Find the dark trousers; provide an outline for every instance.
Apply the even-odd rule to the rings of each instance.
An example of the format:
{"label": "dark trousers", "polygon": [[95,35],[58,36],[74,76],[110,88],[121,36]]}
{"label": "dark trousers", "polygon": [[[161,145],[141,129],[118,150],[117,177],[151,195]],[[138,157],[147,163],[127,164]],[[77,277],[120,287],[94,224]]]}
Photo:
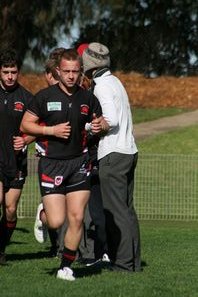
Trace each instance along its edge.
{"label": "dark trousers", "polygon": [[96,169],[92,169],[91,176],[91,189],[90,198],[86,210],[84,220],[84,232],[83,237],[81,241],[79,250],[82,258],[100,259],[104,253],[108,253],[107,252],[106,229],[105,218],[102,200],[100,187],[99,174],[97,167]]}
{"label": "dark trousers", "polygon": [[131,271],[139,271],[141,266],[140,251],[140,238],[139,225],[133,202],[134,176],[136,166],[138,158],[138,154],[130,155],[118,153],[111,153],[100,160],[99,167],[99,172],[102,196],[106,220],[107,239],[109,255],[113,263],[122,268]]}

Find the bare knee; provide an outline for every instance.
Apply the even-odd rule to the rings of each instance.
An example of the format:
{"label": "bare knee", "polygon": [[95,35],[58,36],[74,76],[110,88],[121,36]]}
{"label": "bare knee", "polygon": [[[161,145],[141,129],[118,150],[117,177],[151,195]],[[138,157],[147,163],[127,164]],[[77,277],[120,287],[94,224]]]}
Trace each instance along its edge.
{"label": "bare knee", "polygon": [[70,214],[68,219],[69,223],[69,225],[75,226],[77,228],[81,228],[83,221],[83,215],[82,213],[74,212]]}
{"label": "bare knee", "polygon": [[11,221],[15,219],[16,219],[17,213],[16,215],[17,209],[18,208],[14,205],[10,205],[6,206],[6,215],[7,219]]}
{"label": "bare knee", "polygon": [[17,215],[17,208],[18,204],[21,194],[22,189],[15,189],[11,188],[5,195],[5,208],[7,220],[8,220],[12,221],[16,219]]}
{"label": "bare knee", "polygon": [[53,229],[57,229],[61,227],[63,225],[64,221],[59,218],[55,217],[57,218],[47,218],[47,224],[49,228]]}

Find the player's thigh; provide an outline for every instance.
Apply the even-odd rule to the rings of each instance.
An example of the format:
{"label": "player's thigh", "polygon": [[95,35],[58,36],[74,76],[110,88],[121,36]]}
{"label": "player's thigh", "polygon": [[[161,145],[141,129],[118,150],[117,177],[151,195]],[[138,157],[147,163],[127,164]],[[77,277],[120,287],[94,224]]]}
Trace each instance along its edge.
{"label": "player's thigh", "polygon": [[43,203],[46,216],[47,220],[48,223],[51,228],[58,228],[64,223],[66,216],[66,212],[65,195],[63,194],[51,194],[43,197]]}

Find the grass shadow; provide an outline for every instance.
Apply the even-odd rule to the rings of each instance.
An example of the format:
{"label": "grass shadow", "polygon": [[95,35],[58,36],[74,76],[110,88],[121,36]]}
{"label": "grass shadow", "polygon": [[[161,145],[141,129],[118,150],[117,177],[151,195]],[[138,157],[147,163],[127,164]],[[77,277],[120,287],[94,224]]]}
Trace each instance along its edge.
{"label": "grass shadow", "polygon": [[28,229],[24,228],[22,228],[16,227],[15,231],[18,231],[24,233],[30,233],[30,231]]}
{"label": "grass shadow", "polygon": [[51,258],[51,257],[48,251],[43,251],[41,252],[29,253],[25,253],[21,254],[17,253],[7,254],[6,257],[7,261],[11,261],[26,260],[30,260],[46,258]]}
{"label": "grass shadow", "polygon": [[[80,278],[89,277],[93,275],[97,275],[102,273],[102,267],[72,267],[72,269],[76,278]],[[49,275],[55,275],[55,277],[58,270],[58,268],[53,268],[51,269],[45,269],[46,273]]]}

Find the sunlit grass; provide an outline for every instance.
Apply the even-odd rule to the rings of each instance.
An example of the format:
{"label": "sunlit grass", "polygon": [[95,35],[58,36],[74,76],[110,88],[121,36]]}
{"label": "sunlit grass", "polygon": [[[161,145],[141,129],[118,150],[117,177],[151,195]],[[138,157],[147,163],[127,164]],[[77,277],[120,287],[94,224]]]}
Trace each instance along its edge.
{"label": "sunlit grass", "polygon": [[138,108],[134,107],[133,109],[132,107],[133,123],[135,124],[155,120],[164,117],[177,115],[186,112],[190,111],[190,109],[176,108]]}
{"label": "sunlit grass", "polygon": [[115,272],[111,272],[102,269],[92,270],[79,265],[74,266],[76,272],[79,276],[75,282],[67,282],[55,279],[55,274],[56,270],[59,266],[59,259],[46,257],[49,246],[49,242],[42,244],[37,243],[33,236],[33,220],[25,220],[19,220],[17,229],[14,234],[12,242],[7,249],[8,259],[7,266],[0,266],[0,284],[2,297],[55,297],[88,297],[86,296],[98,297],[102,296],[125,297],[131,296],[138,297],[149,297],[153,296],[166,297],[196,297],[198,290],[197,276],[198,272],[198,257],[197,248],[198,244],[197,229],[196,223],[184,222],[140,222],[142,249],[142,257],[144,272],[135,274],[128,274]]}
{"label": "sunlit grass", "polygon": [[185,127],[187,128],[181,128],[177,130],[161,134],[156,136],[150,137],[144,140],[141,140],[137,141],[139,152],[144,153],[153,153],[176,154],[198,154],[198,125],[194,125],[196,126]]}

